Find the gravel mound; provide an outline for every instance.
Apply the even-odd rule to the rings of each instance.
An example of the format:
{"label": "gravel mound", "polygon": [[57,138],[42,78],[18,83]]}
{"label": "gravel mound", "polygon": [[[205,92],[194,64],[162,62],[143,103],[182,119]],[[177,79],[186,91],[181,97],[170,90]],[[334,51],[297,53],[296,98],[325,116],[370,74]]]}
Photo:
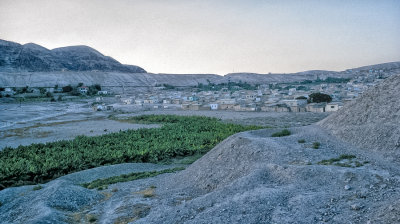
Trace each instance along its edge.
{"label": "gravel mound", "polygon": [[[0,191],[0,223],[70,223],[74,214],[79,214],[83,209],[88,208],[96,204],[99,204],[107,198],[107,194],[97,190],[91,190],[81,187],[79,184],[92,181],[101,178],[105,178],[133,172],[142,172],[166,169],[176,167],[176,165],[164,165],[140,163],[127,163],[122,164],[99,167],[70,174],[41,185],[41,188],[35,189],[37,186],[25,186],[8,188],[4,190]],[[120,203],[122,199],[117,200]]]}
{"label": "gravel mound", "polygon": [[[168,178],[157,182],[155,202],[148,215],[134,223],[369,223],[400,223],[400,215],[397,208],[392,206],[400,199],[400,184],[399,169],[395,167],[383,168],[383,162],[375,161],[373,155],[365,154],[330,135],[316,125],[291,129],[293,134],[287,137],[275,138],[270,137],[275,130],[260,130],[236,134],[225,140],[204,156],[186,169]],[[335,165],[323,165],[317,162],[339,157],[342,153],[356,156],[355,160],[365,165],[346,167]],[[312,148],[312,142],[320,142],[321,146],[318,150]],[[305,139],[306,143],[298,143],[298,139]]]}
{"label": "gravel mound", "polygon": [[322,127],[330,131],[336,136],[363,149],[367,149],[380,152],[386,157],[399,160],[400,150],[400,75],[395,75],[385,80],[376,86],[371,88],[360,97],[347,105],[340,111],[317,123]]}

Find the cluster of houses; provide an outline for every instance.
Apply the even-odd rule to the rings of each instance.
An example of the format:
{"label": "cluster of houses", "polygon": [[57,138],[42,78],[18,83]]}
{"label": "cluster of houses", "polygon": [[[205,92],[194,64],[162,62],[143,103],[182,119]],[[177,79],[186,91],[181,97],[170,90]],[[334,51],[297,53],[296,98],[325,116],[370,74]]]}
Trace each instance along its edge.
{"label": "cluster of houses", "polygon": [[[120,97],[120,102],[124,104],[131,104],[154,109],[180,108],[184,110],[221,110],[244,111],[286,112],[333,112],[339,110],[343,105],[357,97],[370,87],[375,85],[384,79],[392,75],[392,71],[377,70],[357,71],[348,70],[344,72],[353,78],[349,81],[344,83],[330,83],[326,82],[303,84],[298,83],[286,84],[273,83],[266,85],[260,85],[257,90],[247,90],[239,89],[232,91],[225,88],[218,91],[200,91],[196,88],[177,91],[156,89],[150,93],[145,94],[143,93],[130,96]],[[307,99],[310,93],[320,92],[332,96],[332,102],[328,103],[307,103]]]}
{"label": "cluster of houses", "polygon": [[297,91],[296,88],[285,91],[272,90],[267,86],[262,86],[257,90],[240,90],[231,92],[226,89],[218,91],[174,91],[162,91],[149,93],[145,94],[143,93],[132,96],[126,97],[117,96],[122,104],[131,105],[155,109],[181,108],[183,110],[220,110],[243,111],[287,112],[330,112],[339,110],[344,104],[339,101],[328,103],[307,103],[308,92],[304,91]]}
{"label": "cluster of houses", "polygon": [[[27,90],[28,91],[24,94],[40,94],[41,89],[43,89],[46,91],[44,92],[57,93],[61,93],[63,92],[63,88],[59,87],[28,87]],[[3,91],[0,91],[0,95],[5,96],[13,96],[18,93],[17,88],[17,87],[9,87],[5,87]],[[77,87],[77,91],[81,94],[84,95],[88,93],[89,89],[89,87],[85,86],[79,86],[81,87]],[[97,94],[100,95],[107,95],[110,93],[106,90],[100,90],[102,91],[97,91]],[[22,88],[20,87],[18,87],[18,88]]]}
{"label": "cluster of houses", "polygon": [[[339,110],[343,105],[362,94],[368,88],[375,85],[398,70],[389,71],[379,70],[357,71],[347,70],[343,73],[347,73],[352,80],[342,83],[317,82],[289,83],[270,83],[267,85],[260,85],[254,90],[249,90],[238,88],[231,89],[225,88],[213,91],[199,89],[195,87],[190,87],[182,89],[163,89],[163,87],[153,87],[150,91],[137,93],[133,92],[132,95],[116,95],[112,102],[105,104],[102,95],[111,95],[106,86],[102,90],[97,92],[96,102],[92,105],[94,110],[98,111],[103,110],[113,110],[112,104],[116,102],[123,105],[133,105],[149,109],[162,109],[179,108],[183,110],[220,110],[243,111],[287,112],[333,112]],[[307,99],[310,94],[316,92],[327,94],[332,97],[332,102],[328,103],[308,103]],[[29,93],[35,93],[39,94],[41,89],[45,88],[47,92],[63,93],[63,88],[56,86],[55,87],[29,88]],[[16,92],[16,88],[4,87],[0,93],[3,96],[13,96]],[[78,86],[77,91],[83,95],[88,93],[90,87],[84,86]]]}

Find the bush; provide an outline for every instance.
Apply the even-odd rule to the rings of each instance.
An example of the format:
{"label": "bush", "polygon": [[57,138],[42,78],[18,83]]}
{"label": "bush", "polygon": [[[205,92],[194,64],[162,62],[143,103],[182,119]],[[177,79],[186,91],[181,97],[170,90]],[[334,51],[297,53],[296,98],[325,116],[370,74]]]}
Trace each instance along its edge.
{"label": "bush", "polygon": [[314,142],[312,148],[317,149],[319,149],[320,145],[320,143],[318,142]]}
{"label": "bush", "polygon": [[71,85],[66,86],[62,87],[63,92],[67,93],[65,92],[71,92],[73,89]]}
{"label": "bush", "polygon": [[285,129],[279,132],[274,133],[270,136],[273,137],[280,137],[287,136],[291,135],[291,132],[287,129]]}
{"label": "bush", "polygon": [[34,187],[33,190],[34,191],[35,191],[39,190],[43,188],[41,185],[38,185]]}
{"label": "bush", "polygon": [[98,91],[101,91],[101,88],[100,84],[96,84],[92,86]]}
{"label": "bush", "polygon": [[309,103],[317,103],[326,102],[328,103],[332,101],[332,100],[331,96],[326,94],[320,93],[313,93],[309,95]]}
{"label": "bush", "polygon": [[93,214],[88,214],[87,216],[87,220],[89,223],[93,223],[97,221],[99,219]]}
{"label": "bush", "polygon": [[45,88],[41,87],[39,88],[40,94],[44,95],[45,93],[46,95],[47,90]]}
{"label": "bush", "polygon": [[46,95],[46,97],[52,97],[54,95],[50,92],[47,92]]}
{"label": "bush", "polygon": [[299,138],[298,143],[305,143],[306,142],[305,139],[300,139]]}

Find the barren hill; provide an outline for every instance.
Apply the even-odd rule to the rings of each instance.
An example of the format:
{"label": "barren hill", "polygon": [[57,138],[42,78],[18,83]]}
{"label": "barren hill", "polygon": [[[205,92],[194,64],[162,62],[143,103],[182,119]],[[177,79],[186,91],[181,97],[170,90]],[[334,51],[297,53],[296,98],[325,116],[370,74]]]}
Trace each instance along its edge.
{"label": "barren hill", "polygon": [[367,149],[380,152],[386,156],[400,161],[400,96],[400,75],[395,75],[385,80],[377,86],[369,89],[359,98],[346,105],[342,110],[337,113],[333,114],[319,123],[319,125],[331,131],[334,135],[363,149]]}
{"label": "barren hill", "polygon": [[0,72],[19,72],[23,71],[36,72],[67,71],[91,71],[95,70],[104,71],[116,71],[130,73],[143,73],[147,71],[137,66],[124,65],[109,56],[105,56],[94,49],[87,46],[74,46],[58,48],[51,50],[45,48],[39,45],[32,43],[22,45],[17,43],[3,40],[0,40]]}

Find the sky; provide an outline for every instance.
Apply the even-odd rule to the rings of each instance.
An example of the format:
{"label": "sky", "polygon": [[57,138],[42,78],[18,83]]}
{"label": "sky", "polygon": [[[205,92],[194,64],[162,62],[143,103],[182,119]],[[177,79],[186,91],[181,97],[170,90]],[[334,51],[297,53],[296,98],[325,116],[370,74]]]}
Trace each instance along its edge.
{"label": "sky", "polygon": [[400,1],[394,0],[211,0],[0,0],[0,39],[12,41],[23,44],[31,42],[41,45],[49,49],[66,46],[85,45],[92,47],[104,54],[112,57],[124,64],[138,65],[153,73],[209,73],[222,75],[233,72],[278,73],[286,73],[320,69],[338,71],[361,66],[396,61],[400,61]]}

